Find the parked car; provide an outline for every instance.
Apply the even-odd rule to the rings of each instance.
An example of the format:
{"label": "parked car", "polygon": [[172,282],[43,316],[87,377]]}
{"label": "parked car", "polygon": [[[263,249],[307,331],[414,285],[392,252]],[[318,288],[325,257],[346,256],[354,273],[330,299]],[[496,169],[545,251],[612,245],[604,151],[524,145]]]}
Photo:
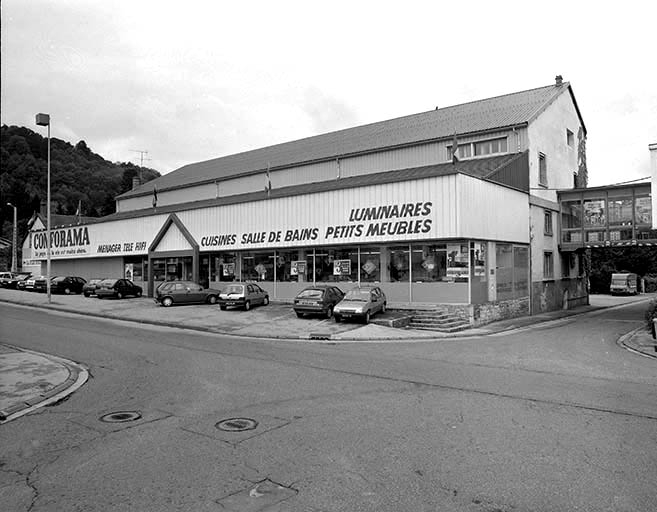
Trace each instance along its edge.
{"label": "parked car", "polygon": [[341,302],[334,307],[334,315],[336,322],[349,318],[355,318],[362,319],[366,324],[369,323],[371,316],[379,312],[385,313],[387,303],[385,295],[379,286],[361,286],[348,291]]}
{"label": "parked car", "polygon": [[86,298],[92,295],[96,295],[96,291],[102,281],[107,278],[92,278],[83,285],[82,292]]}
{"label": "parked car", "polygon": [[254,283],[245,283],[235,282],[229,284],[220,292],[219,299],[220,309],[224,310],[228,307],[242,307],[248,311],[255,304],[269,305],[269,296],[267,292]]}
{"label": "parked car", "polygon": [[6,277],[0,283],[3,287],[17,289],[18,287],[18,283],[27,279],[31,276],[31,273],[25,272],[20,272],[18,273],[13,273],[11,277]]}
{"label": "parked car", "polygon": [[76,276],[58,276],[51,279],[51,293],[62,293],[67,295],[74,293],[78,294],[82,293],[83,287],[86,282],[84,278]]}
{"label": "parked car", "polygon": [[7,287],[7,283],[13,279],[15,275],[13,272],[0,272],[0,286],[3,287]]}
{"label": "parked car", "polygon": [[335,305],[343,299],[345,294],[341,289],[335,286],[325,285],[308,286],[300,292],[294,299],[293,308],[297,316],[301,318],[307,314],[320,314],[328,318],[332,318]]}
{"label": "parked car", "polygon": [[96,291],[97,298],[115,297],[113,298],[121,299],[127,296],[134,296],[139,297],[142,295],[143,291],[141,287],[136,285],[131,281],[127,279],[104,279],[100,284]]}
{"label": "parked car", "polygon": [[209,288],[205,288],[199,284],[189,281],[170,281],[164,283],[158,287],[156,291],[155,302],[167,307],[177,304],[184,304],[201,303],[216,304],[220,291]]}
{"label": "parked car", "polygon": [[25,281],[24,290],[29,291],[46,292],[47,290],[46,281],[47,283],[47,276],[31,276]]}

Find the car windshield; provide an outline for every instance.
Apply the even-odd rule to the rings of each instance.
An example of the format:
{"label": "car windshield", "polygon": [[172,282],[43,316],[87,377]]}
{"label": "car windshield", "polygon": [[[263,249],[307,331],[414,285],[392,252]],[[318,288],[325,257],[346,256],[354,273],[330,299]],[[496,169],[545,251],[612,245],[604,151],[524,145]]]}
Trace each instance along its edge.
{"label": "car windshield", "polygon": [[115,279],[106,279],[102,281],[101,280],[101,284],[105,286],[112,286],[118,281]]}
{"label": "car windshield", "polygon": [[323,295],[324,291],[323,290],[313,289],[307,289],[309,290],[305,290],[301,291],[297,297],[300,298],[317,299],[321,299]]}
{"label": "car windshield", "polygon": [[239,285],[230,285],[225,289],[224,293],[229,294],[236,294],[243,293],[243,286]]}
{"label": "car windshield", "polygon": [[370,301],[370,294],[369,290],[350,290],[345,296],[345,300],[360,301]]}
{"label": "car windshield", "polygon": [[50,280],[54,283],[59,282],[61,282],[65,280],[65,277],[55,277]]}

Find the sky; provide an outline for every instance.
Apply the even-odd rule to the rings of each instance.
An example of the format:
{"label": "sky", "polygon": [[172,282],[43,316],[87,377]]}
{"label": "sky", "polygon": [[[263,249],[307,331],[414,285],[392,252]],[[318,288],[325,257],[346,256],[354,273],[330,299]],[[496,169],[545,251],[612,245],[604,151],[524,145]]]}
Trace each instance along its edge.
{"label": "sky", "polygon": [[1,124],[25,126],[46,136],[46,128],[35,125],[35,113],[43,112],[51,115],[51,136],[76,144],[80,140],[109,161],[142,163],[165,174],[187,164],[351,127],[552,84],[558,74],[571,84],[588,133],[587,148],[589,187],[625,182],[651,176],[648,144],[657,143],[657,2],[627,0],[621,3],[608,1],[552,0],[548,2],[471,0],[467,2],[423,1],[253,1],[249,2],[142,0],[1,0]]}

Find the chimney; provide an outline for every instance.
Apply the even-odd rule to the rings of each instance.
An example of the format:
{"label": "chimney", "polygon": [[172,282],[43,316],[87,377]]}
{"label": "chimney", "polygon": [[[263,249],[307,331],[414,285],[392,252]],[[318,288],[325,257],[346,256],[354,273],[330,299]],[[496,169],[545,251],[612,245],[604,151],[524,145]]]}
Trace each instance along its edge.
{"label": "chimney", "polygon": [[557,75],[555,78],[555,82],[556,86],[561,87],[563,83],[563,79],[562,75]]}
{"label": "chimney", "polygon": [[140,186],[140,180],[138,176],[134,176],[132,179],[132,191]]}

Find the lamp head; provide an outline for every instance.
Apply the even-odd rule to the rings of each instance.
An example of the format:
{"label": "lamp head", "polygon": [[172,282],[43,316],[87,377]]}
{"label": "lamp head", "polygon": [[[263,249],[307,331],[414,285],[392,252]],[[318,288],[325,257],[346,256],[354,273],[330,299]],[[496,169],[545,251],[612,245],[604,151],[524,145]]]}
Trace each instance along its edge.
{"label": "lamp head", "polygon": [[49,126],[50,122],[50,118],[49,114],[41,113],[40,113],[36,115],[36,124],[40,126]]}

